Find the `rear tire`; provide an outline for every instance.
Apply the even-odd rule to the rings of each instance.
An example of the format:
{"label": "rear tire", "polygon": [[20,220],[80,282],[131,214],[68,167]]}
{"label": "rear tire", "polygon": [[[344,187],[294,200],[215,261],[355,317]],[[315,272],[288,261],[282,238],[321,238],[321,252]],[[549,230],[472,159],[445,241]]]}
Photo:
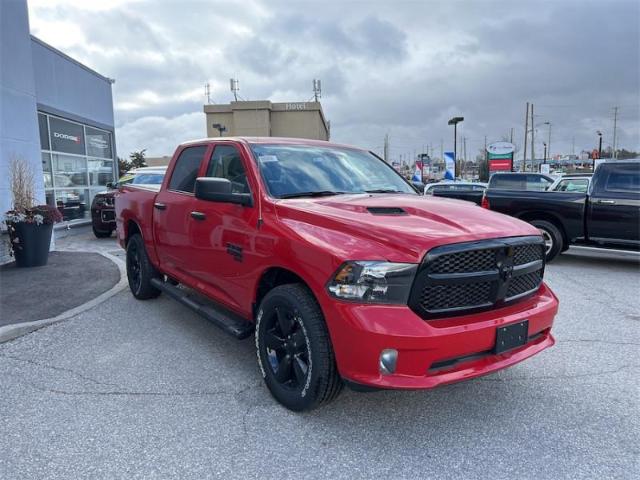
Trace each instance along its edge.
{"label": "rear tire", "polygon": [[136,299],[143,300],[154,298],[160,295],[161,291],[154,287],[151,283],[151,279],[160,277],[159,273],[150,262],[145,249],[143,240],[140,234],[133,234],[127,243],[126,258],[126,263],[127,275],[129,286],[133,295]]}
{"label": "rear tire", "polygon": [[332,346],[323,315],[315,299],[305,286],[298,284],[288,284],[276,287],[266,294],[258,309],[256,326],[255,341],[259,365],[266,384],[274,398],[285,407],[294,411],[305,411],[313,409],[336,398],[343,387],[343,383],[338,373]]}
{"label": "rear tire", "polygon": [[545,241],[546,251],[546,262],[549,263],[563,250],[564,240],[561,232],[554,224],[543,220],[534,220],[529,222],[532,225],[539,229],[541,232]]}

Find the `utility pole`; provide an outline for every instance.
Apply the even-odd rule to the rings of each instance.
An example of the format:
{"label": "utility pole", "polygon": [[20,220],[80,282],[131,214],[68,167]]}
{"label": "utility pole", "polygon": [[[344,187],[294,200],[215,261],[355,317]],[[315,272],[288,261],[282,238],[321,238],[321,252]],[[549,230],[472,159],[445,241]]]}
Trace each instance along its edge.
{"label": "utility pole", "polygon": [[549,158],[551,159],[551,129],[552,125],[551,122],[548,122],[548,134],[547,149]]}
{"label": "utility pole", "polygon": [[534,106],[532,102],[531,107],[531,156],[532,160],[531,165],[531,169],[532,173],[534,171],[535,157],[535,147],[534,142],[535,134],[534,113]]}
{"label": "utility pole", "polygon": [[527,144],[528,136],[528,130],[529,108],[529,102],[527,102],[526,105],[525,124],[524,137],[523,160],[522,171],[526,171]]}
{"label": "utility pole", "polygon": [[386,135],[385,133],[384,144],[383,157],[385,162],[388,163],[388,159],[389,141],[389,137],[388,132]]}
{"label": "utility pole", "polygon": [[613,133],[613,160],[617,159],[617,120],[618,106],[614,107],[614,114]]}
{"label": "utility pole", "polygon": [[466,173],[467,156],[466,143],[466,137],[463,137],[463,153],[464,155],[463,162],[465,162],[461,165],[463,166],[462,173],[463,179]]}
{"label": "utility pole", "polygon": [[513,126],[510,130],[510,143],[514,144],[513,143],[513,139],[514,129]]}

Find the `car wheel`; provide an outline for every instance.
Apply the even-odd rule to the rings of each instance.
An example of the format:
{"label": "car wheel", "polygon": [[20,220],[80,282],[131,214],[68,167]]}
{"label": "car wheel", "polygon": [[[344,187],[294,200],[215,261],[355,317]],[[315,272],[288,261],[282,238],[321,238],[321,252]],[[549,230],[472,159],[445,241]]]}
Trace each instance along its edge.
{"label": "car wheel", "polygon": [[94,235],[98,238],[106,238],[110,237],[113,230],[109,230],[105,231],[97,230],[93,225],[92,228]]}
{"label": "car wheel", "polygon": [[157,297],[161,292],[151,284],[151,279],[159,277],[159,274],[150,262],[145,249],[143,240],[140,234],[134,234],[129,240],[127,244],[126,257],[126,267],[129,286],[134,297],[141,300],[149,299]]}
{"label": "car wheel", "polygon": [[266,384],[274,398],[288,409],[295,411],[311,410],[336,398],[344,385],[338,373],[330,339],[322,313],[315,299],[305,286],[298,284],[280,285],[271,290],[262,301],[257,314],[255,341],[259,365]]}
{"label": "car wheel", "polygon": [[547,221],[541,220],[536,220],[529,222],[534,226],[540,230],[545,242],[545,253],[546,263],[550,262],[562,251],[564,242],[563,237],[559,229],[553,224]]}

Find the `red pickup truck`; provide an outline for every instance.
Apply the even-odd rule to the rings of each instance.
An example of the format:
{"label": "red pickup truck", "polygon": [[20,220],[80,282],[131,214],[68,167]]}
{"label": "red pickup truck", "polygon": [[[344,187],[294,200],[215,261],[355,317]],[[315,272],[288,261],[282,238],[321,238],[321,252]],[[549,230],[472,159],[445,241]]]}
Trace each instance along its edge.
{"label": "red pickup truck", "polygon": [[161,187],[122,185],[115,200],[118,241],[125,250],[129,285],[136,299],[154,298],[163,291],[236,337],[244,338],[254,333],[259,367],[272,396],[291,410],[308,410],[335,398],[345,383],[356,389],[426,389],[494,372],[523,360],[555,344],[550,332],[559,301],[543,282],[545,245],[538,229],[522,221],[461,201],[419,195],[412,186],[376,155],[361,149],[319,141],[273,138],[224,138],[193,141],[178,146]]}

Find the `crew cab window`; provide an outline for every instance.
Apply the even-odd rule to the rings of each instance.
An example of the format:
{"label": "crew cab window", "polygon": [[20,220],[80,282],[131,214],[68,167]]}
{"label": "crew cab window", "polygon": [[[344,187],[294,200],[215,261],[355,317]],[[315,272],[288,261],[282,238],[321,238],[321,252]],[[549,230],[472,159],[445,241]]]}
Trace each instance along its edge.
{"label": "crew cab window", "polygon": [[181,153],[176,162],[169,185],[169,190],[191,193],[195,191],[195,182],[200,164],[206,150],[207,146],[196,146],[184,149]]}
{"label": "crew cab window", "polygon": [[218,145],[214,150],[207,171],[206,176],[211,177],[225,178],[231,181],[233,193],[249,193],[249,189],[247,181],[247,176],[242,161],[240,153],[236,147],[228,145]]}
{"label": "crew cab window", "polygon": [[577,193],[586,193],[588,188],[589,183],[589,179],[566,179],[558,182],[554,190],[555,191]]}
{"label": "crew cab window", "polygon": [[605,186],[605,190],[609,192],[632,193],[640,193],[640,168],[636,165],[620,165],[611,170],[607,179]]}

